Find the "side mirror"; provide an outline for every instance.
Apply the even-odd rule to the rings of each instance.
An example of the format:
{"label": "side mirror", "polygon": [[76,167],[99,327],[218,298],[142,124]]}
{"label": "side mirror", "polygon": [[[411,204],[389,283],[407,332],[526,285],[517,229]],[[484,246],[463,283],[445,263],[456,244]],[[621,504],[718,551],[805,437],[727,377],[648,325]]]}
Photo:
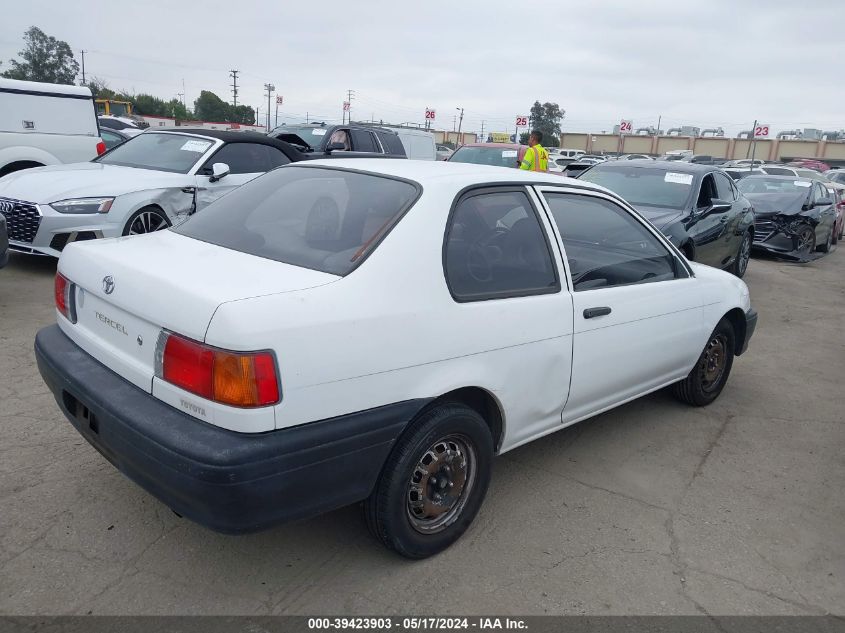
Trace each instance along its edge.
{"label": "side mirror", "polygon": [[709,213],[722,213],[728,211],[732,208],[732,203],[728,201],[721,199],[715,198],[711,198],[711,204],[708,210]]}
{"label": "side mirror", "polygon": [[226,176],[230,173],[230,167],[225,163],[214,163],[212,166],[212,174],[210,177],[210,182],[216,182],[220,180]]}
{"label": "side mirror", "polygon": [[334,151],[345,151],[346,147],[344,143],[340,142],[330,142],[325,151],[330,154]]}

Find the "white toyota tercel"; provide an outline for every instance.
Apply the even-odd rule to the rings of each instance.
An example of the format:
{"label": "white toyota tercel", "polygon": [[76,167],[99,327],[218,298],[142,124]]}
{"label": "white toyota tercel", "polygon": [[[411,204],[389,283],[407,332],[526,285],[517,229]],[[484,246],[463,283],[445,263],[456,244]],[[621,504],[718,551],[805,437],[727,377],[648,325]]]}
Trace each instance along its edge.
{"label": "white toyota tercel", "polygon": [[38,365],[62,410],[80,433],[122,472],[185,517],[221,532],[245,532],[363,501],[367,523],[378,540],[406,557],[421,558],[445,549],[465,531],[478,512],[490,480],[492,457],[670,384],[678,398],[696,407],[712,402],[724,388],[735,356],[745,351],[757,321],[745,283],[728,273],[690,262],[622,199],[597,186],[546,174],[446,162],[340,159],[281,167],[226,195],[176,228],[147,235],[70,244],[60,258],[55,288],[58,324],[39,331],[35,343]]}

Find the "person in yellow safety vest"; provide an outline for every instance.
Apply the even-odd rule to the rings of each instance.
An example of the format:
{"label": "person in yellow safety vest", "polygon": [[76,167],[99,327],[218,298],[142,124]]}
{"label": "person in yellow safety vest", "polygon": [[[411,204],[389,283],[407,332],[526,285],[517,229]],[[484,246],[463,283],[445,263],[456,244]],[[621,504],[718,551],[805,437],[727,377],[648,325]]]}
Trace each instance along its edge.
{"label": "person in yellow safety vest", "polygon": [[520,169],[525,170],[548,172],[548,153],[546,149],[540,145],[542,138],[542,132],[535,130],[530,133],[528,145],[530,146],[526,151],[523,159],[520,165]]}

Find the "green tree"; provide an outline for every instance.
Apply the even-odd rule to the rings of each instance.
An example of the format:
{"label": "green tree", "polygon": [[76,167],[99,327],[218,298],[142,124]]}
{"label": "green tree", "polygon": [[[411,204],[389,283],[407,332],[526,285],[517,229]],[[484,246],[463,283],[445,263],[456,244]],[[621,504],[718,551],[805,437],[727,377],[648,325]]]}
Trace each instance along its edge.
{"label": "green tree", "polygon": [[[561,123],[565,115],[565,110],[562,110],[557,103],[546,102],[542,104],[536,100],[530,110],[530,122],[531,130],[537,130],[543,133],[543,145],[550,147],[558,147],[560,143]],[[526,143],[529,135],[523,134]]]}
{"label": "green tree", "polygon": [[79,70],[79,63],[74,59],[72,49],[68,43],[47,35],[37,27],[32,26],[23,34],[25,48],[19,52],[20,60],[10,60],[11,68],[3,73],[5,78],[61,84],[73,84]]}
{"label": "green tree", "polygon": [[85,85],[90,89],[94,98],[110,99],[114,99],[116,93],[108,87],[108,83],[103,79],[96,77],[92,77]]}
{"label": "green tree", "polygon": [[230,113],[228,121],[251,125],[255,123],[255,111],[251,106],[243,105],[237,106],[229,106]]}
{"label": "green tree", "polygon": [[203,90],[200,94],[199,98],[194,101],[194,111],[197,118],[204,121],[225,122],[230,120],[230,106],[216,95],[212,92]]}
{"label": "green tree", "polygon": [[193,113],[188,110],[184,104],[179,99],[172,99],[167,105],[168,112],[167,116],[171,116],[181,121],[190,120],[194,118]]}

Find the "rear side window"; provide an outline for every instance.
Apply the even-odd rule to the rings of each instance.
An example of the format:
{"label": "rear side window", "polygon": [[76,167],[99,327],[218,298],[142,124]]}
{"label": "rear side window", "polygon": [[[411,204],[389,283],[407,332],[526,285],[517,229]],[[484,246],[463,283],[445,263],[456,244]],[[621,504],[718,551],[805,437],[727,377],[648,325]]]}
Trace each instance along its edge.
{"label": "rear side window", "polygon": [[460,200],[452,213],[447,231],[444,253],[444,266],[447,283],[454,298],[459,301],[472,301],[558,292],[560,286],[547,239],[534,208],[525,192],[520,190],[488,191],[467,195]]}
{"label": "rear side window", "polygon": [[357,129],[353,129],[351,132],[352,136],[352,146],[354,151],[363,152],[375,152],[379,151],[376,146],[375,140],[371,132]]}
{"label": "rear side window", "polygon": [[716,184],[718,198],[729,202],[736,199],[729,178],[720,172],[716,172],[713,174]]}
{"label": "rear side window", "polygon": [[273,171],[223,196],[174,230],[183,235],[241,252],[302,267],[338,275],[347,275],[372,251],[418,197],[420,188],[410,182],[386,177],[335,169],[291,166]]}

